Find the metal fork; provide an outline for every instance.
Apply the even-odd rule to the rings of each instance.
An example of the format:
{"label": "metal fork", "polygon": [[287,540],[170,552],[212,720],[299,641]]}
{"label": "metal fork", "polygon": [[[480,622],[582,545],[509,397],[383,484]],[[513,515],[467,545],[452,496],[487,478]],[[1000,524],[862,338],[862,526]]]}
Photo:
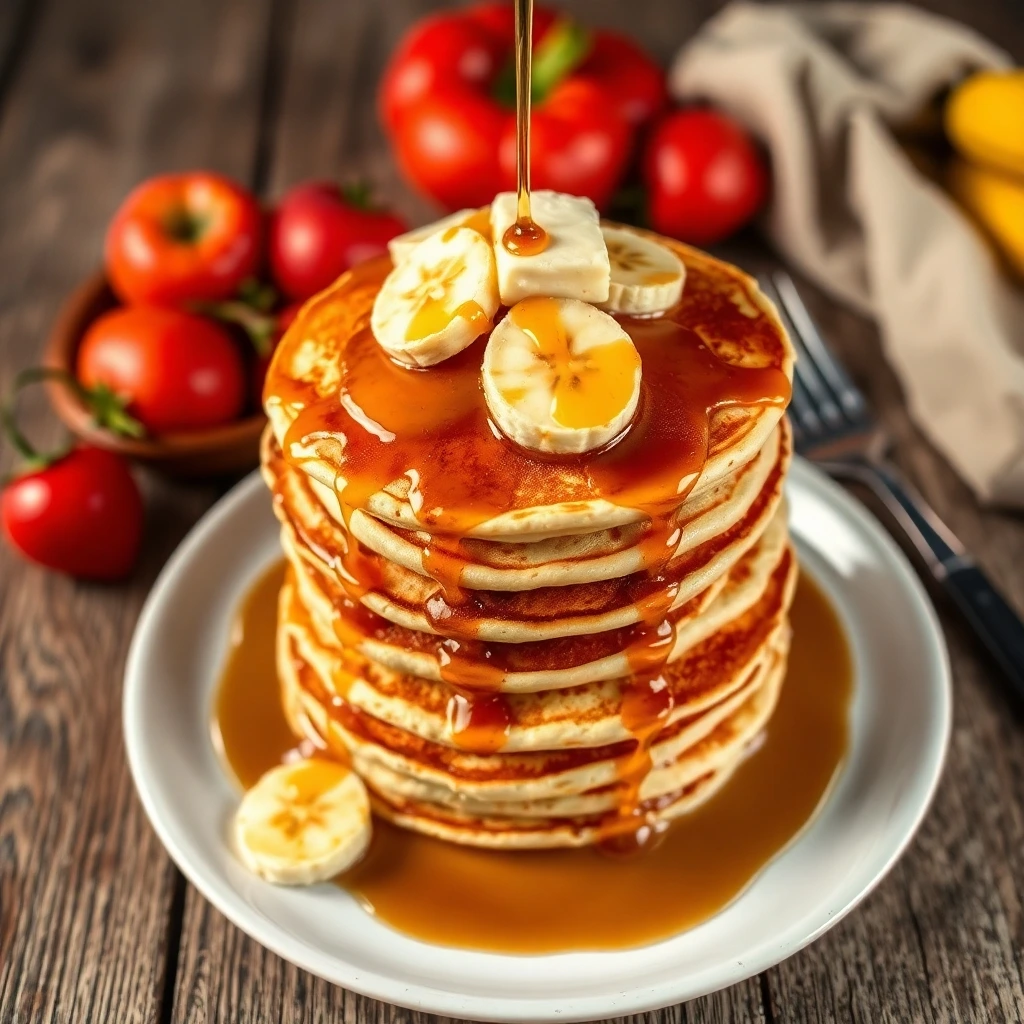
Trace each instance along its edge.
{"label": "metal fork", "polygon": [[796,450],[837,478],[854,479],[869,487],[890,511],[922,557],[933,578],[949,596],[1002,669],[1017,699],[1024,703],[1024,623],[937,514],[886,457],[891,442],[864,397],[826,345],[789,275],[779,272],[761,280],[762,289],[775,302],[791,336],[797,355],[790,414]]}

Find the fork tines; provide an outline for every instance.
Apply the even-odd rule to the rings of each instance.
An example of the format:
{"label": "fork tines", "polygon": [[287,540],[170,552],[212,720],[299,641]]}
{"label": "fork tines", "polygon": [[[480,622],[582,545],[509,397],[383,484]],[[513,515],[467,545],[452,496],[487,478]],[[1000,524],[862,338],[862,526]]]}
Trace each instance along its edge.
{"label": "fork tines", "polygon": [[872,417],[865,398],[824,342],[790,276],[778,270],[769,277],[763,276],[758,279],[761,288],[775,304],[791,338],[797,355],[790,415],[797,449],[806,449],[833,442],[850,433],[869,430],[873,427]]}

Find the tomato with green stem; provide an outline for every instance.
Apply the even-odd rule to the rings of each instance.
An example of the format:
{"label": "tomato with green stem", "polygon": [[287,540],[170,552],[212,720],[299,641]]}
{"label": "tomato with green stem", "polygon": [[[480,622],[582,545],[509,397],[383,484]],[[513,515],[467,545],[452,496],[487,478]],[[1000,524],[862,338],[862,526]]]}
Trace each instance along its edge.
{"label": "tomato with green stem", "polygon": [[[403,172],[414,185],[449,209],[488,204],[497,191],[516,188],[512,4],[489,2],[423,19],[406,35],[387,67],[380,92],[380,110]],[[653,60],[625,36],[603,30],[589,30],[540,6],[534,12],[532,101],[532,186],[589,196],[599,207],[606,207],[629,165],[636,132],[664,107],[667,97],[663,73]]]}
{"label": "tomato with green stem", "polygon": [[85,444],[40,454],[15,424],[14,401],[18,390],[35,381],[58,375],[52,371],[31,369],[22,373],[15,381],[14,392],[0,410],[0,425],[8,440],[24,459],[23,469],[6,483],[0,495],[0,523],[10,545],[26,558],[48,568],[84,579],[113,582],[128,575],[136,563],[143,532],[143,505],[141,495],[125,459],[114,453]]}

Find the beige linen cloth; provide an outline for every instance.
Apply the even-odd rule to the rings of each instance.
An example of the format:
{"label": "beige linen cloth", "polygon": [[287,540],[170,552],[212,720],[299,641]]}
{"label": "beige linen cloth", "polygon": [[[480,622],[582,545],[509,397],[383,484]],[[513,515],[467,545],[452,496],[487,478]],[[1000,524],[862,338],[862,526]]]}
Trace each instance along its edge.
{"label": "beige linen cloth", "polygon": [[914,168],[895,141],[888,126],[908,122],[936,93],[973,69],[1008,65],[1007,56],[965,27],[903,5],[838,3],[774,6],[735,2],[710,21],[677,58],[669,79],[677,99],[708,99],[746,123],[771,151],[774,196],[763,223],[773,243],[795,266],[838,298],[878,319],[888,357],[902,381],[913,417],[983,500],[1024,506],[1024,293],[1002,276],[988,250],[951,200]]}

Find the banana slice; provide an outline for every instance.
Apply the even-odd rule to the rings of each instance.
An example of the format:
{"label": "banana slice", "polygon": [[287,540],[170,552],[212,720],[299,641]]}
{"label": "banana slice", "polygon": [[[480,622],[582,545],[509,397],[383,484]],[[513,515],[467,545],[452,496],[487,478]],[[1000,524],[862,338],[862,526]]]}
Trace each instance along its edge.
{"label": "banana slice", "polygon": [[366,852],[372,833],[369,798],[363,782],[354,772],[338,762],[315,758],[272,768],[244,796],[235,817],[235,834],[240,857],[250,870],[271,882],[290,885],[310,884],[326,880],[351,867]]}
{"label": "banana slice", "polygon": [[685,266],[677,256],[663,245],[627,229],[601,226],[610,262],[611,274],[608,301],[602,305],[613,312],[628,314],[651,314],[669,309],[680,300],[685,280]]}
{"label": "banana slice", "polygon": [[493,330],[485,350],[482,369],[482,386],[490,413],[499,428],[512,440],[530,450],[559,454],[579,453],[594,450],[612,441],[628,426],[636,409],[640,394],[641,360],[631,339],[610,315],[581,300],[532,297],[519,301]]}
{"label": "banana slice", "polygon": [[420,244],[389,274],[375,300],[371,316],[371,329],[377,341],[396,360],[415,366],[425,367],[441,362],[469,346],[475,339],[488,330],[500,303],[492,247],[480,233],[467,227],[454,226],[432,235]]}
{"label": "banana slice", "polygon": [[400,264],[420,244],[432,235],[453,226],[464,226],[480,232],[490,241],[491,234],[490,223],[490,207],[463,209],[429,224],[416,228],[393,238],[388,243],[388,250],[394,264]]}

